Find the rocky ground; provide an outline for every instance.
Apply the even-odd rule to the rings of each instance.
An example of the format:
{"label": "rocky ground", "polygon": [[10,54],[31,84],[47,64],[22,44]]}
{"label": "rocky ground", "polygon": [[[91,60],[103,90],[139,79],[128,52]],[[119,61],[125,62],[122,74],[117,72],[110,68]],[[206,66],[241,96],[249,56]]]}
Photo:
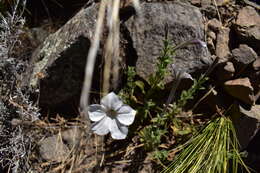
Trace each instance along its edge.
{"label": "rocky ground", "polygon": [[[87,53],[93,39],[99,2],[81,0],[77,3],[71,2],[49,2],[44,4],[27,1],[27,8],[32,14],[26,14],[27,26],[18,38],[22,44],[14,48],[14,53],[6,58],[1,59],[0,64],[1,87],[0,112],[1,145],[0,157],[3,162],[3,170],[16,172],[151,172],[160,171],[160,164],[152,159],[148,153],[144,151],[137,136],[131,136],[122,142],[114,141],[109,138],[101,139],[93,135],[86,134],[86,124],[80,119],[78,106],[83,81]],[[186,47],[177,51],[174,60],[176,66],[196,78],[208,69],[215,59],[219,59],[218,63],[211,73],[208,85],[213,90],[200,102],[197,112],[208,114],[228,109],[230,105],[234,103],[237,116],[234,121],[241,146],[241,151],[247,152],[246,163],[260,173],[260,133],[259,129],[260,115],[260,10],[259,1],[237,0],[182,0],[179,1],[148,0],[141,3],[142,17],[139,21],[135,19],[133,6],[127,2],[121,4],[120,57],[120,64],[122,71],[128,66],[136,66],[137,76],[145,82],[155,70],[156,59],[159,55],[165,35],[176,45],[182,42],[196,38],[205,41],[207,45],[207,50],[196,45]],[[91,98],[92,102],[96,101],[99,97],[102,70],[103,40],[99,51],[94,73]],[[169,75],[165,81],[169,86],[174,80],[174,76]],[[180,90],[190,86],[189,81],[182,81]],[[121,74],[118,86],[123,86],[125,77]],[[101,165],[96,164],[96,160],[101,160]],[[103,145],[99,140],[104,140]],[[104,155],[101,151],[106,151]]]}

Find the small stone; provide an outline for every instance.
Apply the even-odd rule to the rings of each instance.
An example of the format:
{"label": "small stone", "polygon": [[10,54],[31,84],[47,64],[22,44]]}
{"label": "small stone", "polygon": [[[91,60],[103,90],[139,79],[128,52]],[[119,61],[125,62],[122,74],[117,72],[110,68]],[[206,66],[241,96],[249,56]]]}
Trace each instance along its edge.
{"label": "small stone", "polygon": [[207,2],[202,3],[201,1],[201,4],[202,8],[200,8],[203,13],[205,13],[205,17],[206,16],[210,19],[218,17],[217,14],[216,8],[215,5],[211,4],[212,3],[208,0],[204,0]]}
{"label": "small stone", "polygon": [[74,147],[78,145],[82,136],[82,131],[78,128],[71,128],[73,129],[69,129],[61,132],[62,139],[67,143],[70,148]]}
{"label": "small stone", "polygon": [[208,37],[207,40],[207,46],[209,50],[212,54],[215,54],[215,45],[212,38]]}
{"label": "small stone", "polygon": [[230,2],[230,0],[216,0],[217,7],[218,6],[223,6]]}
{"label": "small stone", "polygon": [[245,109],[241,106],[239,106],[240,110],[240,112],[249,117],[256,119],[260,122],[260,105],[253,105],[250,110],[247,110]]}
{"label": "small stone", "polygon": [[255,104],[254,103],[254,90],[249,80],[249,78],[245,77],[247,78],[241,78],[233,80],[226,81],[224,84],[224,88],[228,94],[236,98],[244,103],[251,105]]}
{"label": "small stone", "polygon": [[207,34],[209,38],[210,37],[214,42],[216,40],[216,36],[215,32],[211,31],[210,30]]}
{"label": "small stone", "polygon": [[204,6],[206,6],[211,5],[211,1],[207,0],[199,0],[201,1],[201,5]]}
{"label": "small stone", "polygon": [[201,0],[191,0],[191,4],[196,6],[200,6],[201,4]]}
{"label": "small stone", "polygon": [[257,58],[254,62],[252,66],[253,66],[253,69],[257,71],[258,70],[260,70],[260,57],[258,58]]}
{"label": "small stone", "polygon": [[232,50],[233,60],[235,66],[238,71],[242,69],[240,68],[244,68],[248,65],[253,62],[257,59],[257,55],[253,49],[244,44],[242,44],[238,46],[240,47]]}
{"label": "small stone", "polygon": [[208,28],[214,31],[215,32],[217,32],[221,29],[222,25],[220,21],[215,18],[208,21]]}
{"label": "small stone", "polygon": [[230,53],[229,46],[229,36],[230,30],[231,29],[227,28],[222,27],[217,35],[216,50],[216,54],[220,59],[220,61],[225,61]]}
{"label": "small stone", "polygon": [[234,66],[232,62],[227,62],[222,65],[219,65],[218,69],[217,67],[218,80],[223,82],[224,81],[230,80],[234,75],[235,71],[235,70]]}
{"label": "small stone", "polygon": [[[251,73],[250,78],[251,83],[254,89],[254,92],[257,93],[259,92],[260,88],[260,71],[256,72]],[[257,101],[256,99],[255,101]]]}
{"label": "small stone", "polygon": [[39,145],[40,145],[39,149],[41,157],[46,160],[49,161],[62,162],[67,156],[69,152],[69,150],[67,146],[63,143],[62,139],[58,135],[54,135],[54,136],[49,137],[43,140]]}

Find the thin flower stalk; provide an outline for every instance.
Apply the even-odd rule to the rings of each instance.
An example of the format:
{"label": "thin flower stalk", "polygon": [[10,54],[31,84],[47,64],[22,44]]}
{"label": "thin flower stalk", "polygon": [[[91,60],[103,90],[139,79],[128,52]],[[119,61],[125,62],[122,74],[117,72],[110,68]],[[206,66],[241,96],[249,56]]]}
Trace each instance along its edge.
{"label": "thin flower stalk", "polygon": [[93,73],[96,59],[97,52],[99,48],[99,43],[101,38],[103,25],[103,21],[105,16],[105,10],[107,3],[107,1],[101,1],[98,15],[99,15],[97,20],[95,33],[93,38],[94,38],[93,42],[92,43],[87,57],[87,61],[85,69],[85,74],[82,92],[81,95],[80,104],[81,108],[85,114],[87,111],[87,110],[89,102],[89,94],[92,82]]}

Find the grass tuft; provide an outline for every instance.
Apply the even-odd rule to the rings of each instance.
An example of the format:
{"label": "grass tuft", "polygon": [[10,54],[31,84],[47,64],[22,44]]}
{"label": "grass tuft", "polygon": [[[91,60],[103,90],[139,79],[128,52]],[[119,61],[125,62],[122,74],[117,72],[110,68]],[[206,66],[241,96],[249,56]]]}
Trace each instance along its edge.
{"label": "grass tuft", "polygon": [[186,172],[193,173],[230,173],[237,173],[239,169],[243,167],[246,172],[250,172],[248,167],[244,163],[240,155],[238,150],[239,144],[237,139],[235,130],[231,120],[227,117],[219,117],[209,123],[199,134],[192,138],[185,144],[180,147],[181,151],[176,157],[173,161],[162,173],[182,173]]}

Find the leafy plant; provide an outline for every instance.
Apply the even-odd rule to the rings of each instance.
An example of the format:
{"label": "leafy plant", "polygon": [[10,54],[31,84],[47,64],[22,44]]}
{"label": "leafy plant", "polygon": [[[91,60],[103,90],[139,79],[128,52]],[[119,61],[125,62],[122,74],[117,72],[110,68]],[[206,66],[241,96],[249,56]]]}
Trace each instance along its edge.
{"label": "leafy plant", "polygon": [[170,113],[165,116],[168,116],[168,119],[172,118],[176,115],[182,112],[183,107],[187,104],[188,100],[189,100],[193,99],[195,94],[200,90],[206,89],[203,86],[203,84],[209,79],[205,76],[203,75],[202,74],[198,80],[194,79],[193,84],[188,90],[186,90],[182,91],[180,98],[174,103],[171,106],[169,112]]}
{"label": "leafy plant", "polygon": [[164,43],[163,48],[161,55],[161,56],[158,57],[158,60],[156,66],[156,72],[148,78],[150,79],[148,80],[151,87],[151,91],[156,88],[164,89],[164,79],[167,74],[169,74],[169,72],[167,69],[168,65],[171,63],[173,58],[172,57],[174,53],[173,47],[171,46],[170,41],[166,40],[162,43]]}
{"label": "leafy plant", "polygon": [[[158,147],[162,144],[162,140],[166,138],[166,134],[173,130],[176,136],[187,136],[195,131],[193,125],[186,123],[181,119],[174,116],[181,113],[183,108],[186,104],[188,100],[193,99],[194,94],[199,90],[204,89],[202,86],[207,79],[203,74],[198,80],[194,80],[194,83],[191,88],[186,91],[183,91],[178,101],[172,104],[168,107],[165,107],[158,96],[157,92],[163,92],[165,85],[164,81],[165,77],[169,74],[168,66],[173,63],[173,57],[175,50],[185,45],[190,44],[190,41],[185,43],[180,46],[173,47],[169,41],[165,40],[162,52],[157,60],[155,73],[150,76],[148,80],[148,85],[147,87],[143,81],[137,80],[135,81],[136,77],[136,73],[134,67],[129,67],[127,73],[128,78],[126,87],[120,92],[121,97],[125,99],[125,102],[131,105],[137,110],[138,114],[137,117],[141,120],[139,121],[142,125],[146,126],[139,131],[140,140],[144,145],[144,149],[147,151],[152,151],[155,153],[153,155],[156,160],[164,161],[167,157],[167,152],[158,150]],[[137,89],[139,90],[139,98],[136,94]]]}
{"label": "leafy plant", "polygon": [[165,129],[161,129],[156,126],[150,125],[141,130],[139,134],[141,138],[141,142],[145,143],[145,145],[144,146],[147,151],[152,151],[156,148],[158,147],[161,142],[161,138],[167,131]]}
{"label": "leafy plant", "polygon": [[160,161],[164,161],[168,159],[167,158],[169,153],[167,150],[156,150],[155,152],[154,150],[153,157]]}

